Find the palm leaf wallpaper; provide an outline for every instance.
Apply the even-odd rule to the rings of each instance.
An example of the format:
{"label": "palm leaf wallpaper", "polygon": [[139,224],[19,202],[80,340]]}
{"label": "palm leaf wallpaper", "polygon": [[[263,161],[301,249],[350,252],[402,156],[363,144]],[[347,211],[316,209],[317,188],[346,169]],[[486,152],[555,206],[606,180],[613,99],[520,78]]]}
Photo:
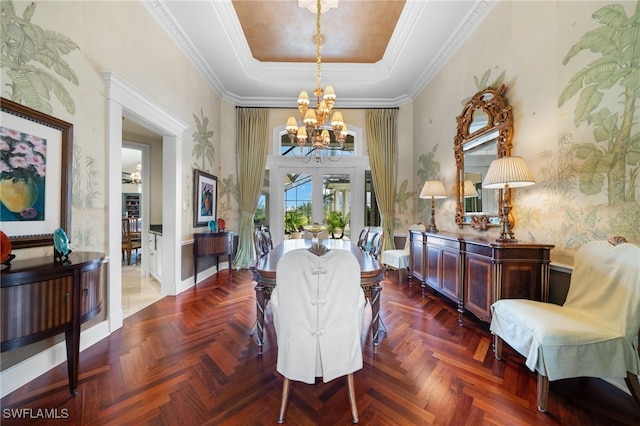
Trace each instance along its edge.
{"label": "palm leaf wallpaper", "polygon": [[1,55],[1,64],[11,82],[3,84],[3,95],[16,102],[50,115],[54,112],[49,100],[52,93],[70,114],[75,114],[75,103],[59,77],[75,85],[80,83],[74,71],[62,57],[79,48],[77,44],[64,34],[44,29],[32,22],[36,9],[36,1],[27,5],[21,16],[18,15],[11,0],[2,0],[1,5],[2,48]]}

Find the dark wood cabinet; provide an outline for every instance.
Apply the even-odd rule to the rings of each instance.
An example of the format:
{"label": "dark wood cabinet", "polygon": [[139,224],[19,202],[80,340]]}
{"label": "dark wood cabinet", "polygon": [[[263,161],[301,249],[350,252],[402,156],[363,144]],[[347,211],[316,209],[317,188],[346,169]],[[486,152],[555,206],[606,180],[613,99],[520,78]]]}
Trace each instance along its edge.
{"label": "dark wood cabinet", "polygon": [[70,393],[76,395],[77,389],[81,324],[92,318],[101,311],[103,302],[102,290],[104,286],[103,254],[92,252],[74,252],[69,255],[69,260],[62,263],[54,263],[53,256],[12,262],[10,267],[3,269],[1,275],[0,304],[2,311],[0,316],[1,348],[2,352],[18,348],[65,332]]}
{"label": "dark wood cabinet", "polygon": [[424,269],[424,249],[425,251],[424,242],[424,233],[417,231],[410,231],[409,235],[410,241],[409,271],[408,276],[409,280],[415,279],[421,282],[425,282]]}
{"label": "dark wood cabinet", "polygon": [[427,236],[423,239],[425,246],[424,250],[426,254],[425,264],[426,274],[424,284],[428,285],[437,291],[456,301],[458,300],[460,293],[460,269],[459,265],[460,259],[460,242],[455,239],[435,239]]}
{"label": "dark wood cabinet", "polygon": [[420,280],[424,289],[430,287],[457,303],[460,314],[459,321],[462,325],[464,311],[468,311],[487,323],[491,318],[490,307],[493,302],[505,298],[521,298],[546,301],[548,297],[550,252],[554,245],[526,243],[504,243],[456,234],[410,231],[411,244],[410,262],[411,276]]}
{"label": "dark wood cabinet", "polygon": [[207,232],[194,234],[193,254],[194,270],[194,283],[197,284],[198,262],[199,258],[210,256],[216,256],[216,269],[219,270],[219,256],[227,255],[228,261],[229,274],[231,277],[232,269],[233,241],[233,232],[229,231],[221,232]]}

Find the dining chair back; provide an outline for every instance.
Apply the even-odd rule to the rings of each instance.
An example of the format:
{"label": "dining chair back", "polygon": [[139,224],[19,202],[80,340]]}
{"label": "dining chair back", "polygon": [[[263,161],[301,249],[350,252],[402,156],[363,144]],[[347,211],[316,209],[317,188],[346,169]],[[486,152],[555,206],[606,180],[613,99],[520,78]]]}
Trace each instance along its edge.
{"label": "dining chair back", "polygon": [[420,231],[424,232],[426,229],[424,225],[420,223],[412,224],[408,229],[403,249],[383,250],[381,257],[381,263],[388,269],[394,269],[398,271],[398,283],[402,282],[402,271],[407,270],[410,275],[409,267],[410,245],[410,231]]}
{"label": "dining chair back", "polygon": [[370,228],[366,227],[361,230],[361,231],[358,238],[357,245],[361,250],[366,251],[367,244],[368,240],[369,229]]}
{"label": "dining chair back", "polygon": [[285,253],[276,266],[277,283],[271,295],[272,312],[278,347],[277,371],[284,376],[283,389],[279,422],[284,421],[290,390],[290,381],[300,381],[314,385],[316,377],[322,377],[324,383],[346,375],[349,389],[349,401],[354,424],[358,420],[353,373],[363,367],[361,336],[365,299],[360,283],[360,265],[355,256],[349,251],[333,249],[319,256],[306,249],[297,249]]}
{"label": "dining chair back", "polygon": [[383,235],[382,231],[378,232],[373,232],[371,235],[370,241],[369,254],[375,258],[375,259],[379,259],[381,249],[383,241]]}
{"label": "dining chair back", "polygon": [[273,244],[270,232],[268,228],[264,227],[257,227],[254,232],[254,245],[257,258],[263,257],[272,250]]}
{"label": "dining chair back", "polygon": [[131,265],[131,259],[133,250],[138,256],[138,250],[141,249],[141,237],[140,218],[124,217],[122,219],[122,229],[121,240],[123,259],[127,265]]}

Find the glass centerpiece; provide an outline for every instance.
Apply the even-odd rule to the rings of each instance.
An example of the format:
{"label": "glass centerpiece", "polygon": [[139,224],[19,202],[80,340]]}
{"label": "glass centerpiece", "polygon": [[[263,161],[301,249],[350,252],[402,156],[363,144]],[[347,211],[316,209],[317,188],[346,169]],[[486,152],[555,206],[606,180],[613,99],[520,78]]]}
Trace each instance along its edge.
{"label": "glass centerpiece", "polygon": [[313,237],[312,240],[312,247],[308,250],[319,256],[322,256],[330,250],[325,246],[320,244],[317,235],[321,232],[327,229],[326,225],[314,223],[315,224],[306,225],[303,227],[305,231],[311,233]]}

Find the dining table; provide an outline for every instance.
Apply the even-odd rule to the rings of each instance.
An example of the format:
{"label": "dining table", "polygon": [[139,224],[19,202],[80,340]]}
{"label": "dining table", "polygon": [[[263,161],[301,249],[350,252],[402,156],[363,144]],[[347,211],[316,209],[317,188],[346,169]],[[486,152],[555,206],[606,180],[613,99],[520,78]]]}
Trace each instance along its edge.
{"label": "dining table", "polygon": [[[257,260],[252,268],[254,279],[257,283],[255,287],[257,315],[255,331],[257,335],[258,354],[262,354],[262,349],[264,341],[264,328],[265,310],[271,294],[277,283],[276,269],[279,259],[288,251],[299,249],[311,249],[314,242],[310,239],[289,239],[282,242]],[[361,249],[355,244],[348,240],[330,239],[322,239],[316,242],[330,250],[341,250],[350,251],[356,258],[360,264],[361,276],[360,284],[369,303],[372,311],[372,334],[373,352],[377,353],[379,340],[380,322],[380,297],[382,288],[380,284],[383,277],[383,268],[376,258]]]}

